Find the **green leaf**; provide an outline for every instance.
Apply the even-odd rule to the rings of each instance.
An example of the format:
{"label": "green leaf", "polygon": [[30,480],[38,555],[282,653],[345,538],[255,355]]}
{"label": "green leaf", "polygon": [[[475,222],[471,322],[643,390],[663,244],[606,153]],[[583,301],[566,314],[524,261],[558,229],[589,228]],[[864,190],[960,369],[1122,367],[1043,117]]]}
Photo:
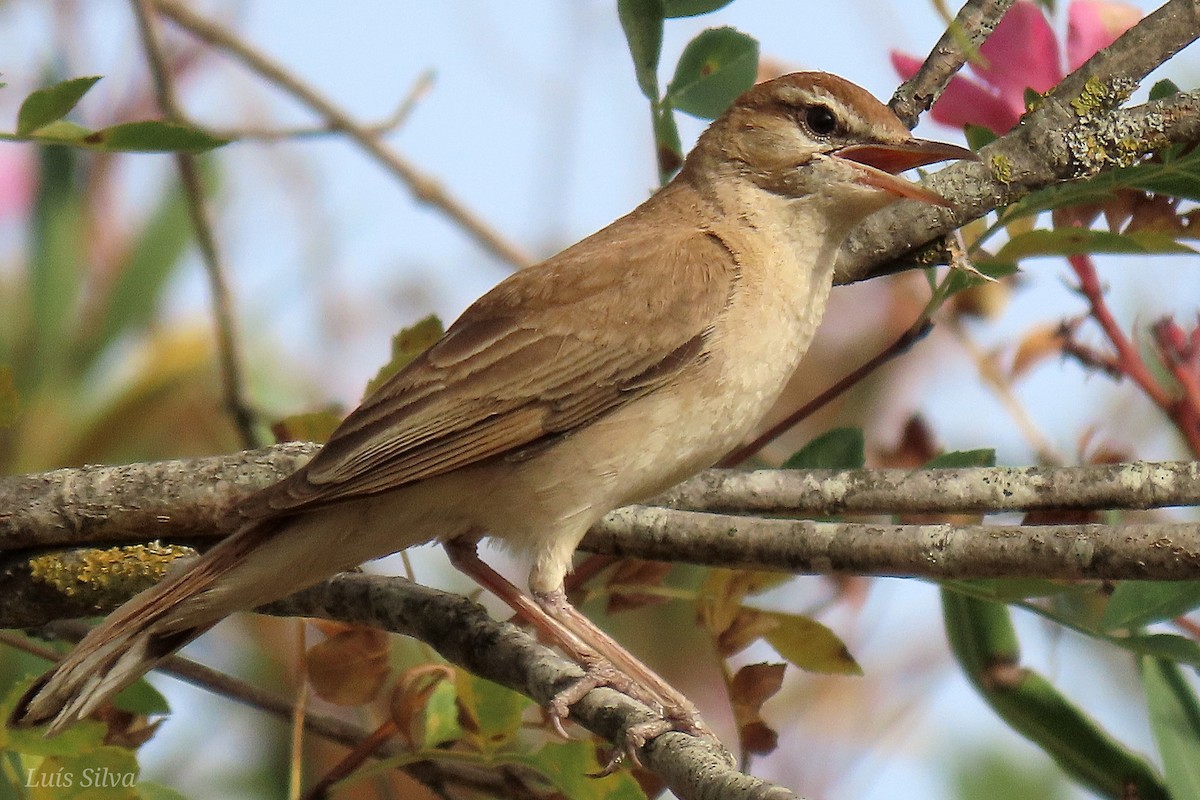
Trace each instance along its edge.
{"label": "green leaf", "polygon": [[680,168],[683,162],[682,146],[674,115],[668,104],[655,110],[653,122],[656,148],[656,160],[659,172],[660,183],[666,184]]}
{"label": "green leaf", "polygon": [[678,18],[696,16],[712,12],[729,4],[733,0],[663,0],[664,16],[668,18]]}
{"label": "green leaf", "polygon": [[942,591],[943,612],[950,647],[976,691],[1010,727],[1039,746],[1071,777],[1102,796],[1116,798],[1129,796],[1126,792],[1132,786],[1139,800],[1170,800],[1161,779],[1148,762],[1121,744],[1037,673],[1019,666],[1019,645],[1007,610],[1003,605],[963,595],[944,587]]}
{"label": "green leaf", "polygon": [[1149,92],[1149,99],[1153,101],[1167,98],[1179,93],[1180,89],[1174,82],[1168,79],[1164,79],[1156,82],[1151,88]]}
{"label": "green leaf", "polygon": [[956,753],[953,778],[955,791],[947,796],[961,800],[1014,800],[1018,799],[1063,800],[1068,790],[1060,772],[1048,763],[1042,766],[1031,764],[1028,758],[1013,753],[997,743],[984,750],[966,753],[961,749]]}
{"label": "green leaf", "polygon": [[174,789],[154,782],[142,781],[137,784],[138,795],[141,800],[189,800],[186,796]]}
{"label": "green leaf", "polygon": [[1119,233],[1081,228],[1034,229],[1013,237],[995,254],[995,260],[1014,262],[1030,257],[1049,256],[1063,256],[1087,253],[1173,254],[1195,254],[1196,250],[1178,241],[1169,234],[1152,231],[1140,231],[1129,233]]}
{"label": "green leaf", "polygon": [[943,581],[943,585],[965,592],[974,597],[1004,602],[1034,597],[1047,597],[1068,594],[1086,594],[1094,591],[1093,587],[1079,583],[1066,583],[1043,579],[1003,578],[1005,579],[982,579]]}
{"label": "green leaf", "polygon": [[107,746],[78,757],[56,756],[43,759],[29,774],[28,783],[34,787],[48,787],[32,794],[32,800],[130,800],[139,800],[137,781],[139,769],[134,752],[121,747]]}
{"label": "green leaf", "polygon": [[224,145],[229,141],[192,127],[164,121],[151,120],[117,124],[94,132],[85,137],[83,141],[87,145],[106,152],[165,152],[202,153]]}
{"label": "green leaf", "polygon": [[27,140],[32,142],[51,145],[56,144],[63,144],[73,146],[82,146],[84,139],[93,133],[91,130],[66,120],[57,120],[42,127],[29,136]]}
{"label": "green leaf", "polygon": [[661,52],[664,13],[662,0],[618,0],[618,14],[631,54],[639,87],[644,95],[653,104],[657,104],[659,97],[657,70]]}
{"label": "green leaf", "polygon": [[996,134],[991,129],[986,127],[968,123],[964,128],[964,132],[969,148],[974,151],[978,151],[998,138]]}
{"label": "green leaf", "polygon": [[576,800],[645,800],[645,795],[628,770],[618,770],[604,777],[592,777],[599,773],[601,766],[596,759],[596,748],[592,742],[581,740],[568,742],[552,742],[545,745],[532,756],[514,756],[505,760],[523,764],[536,770],[546,777],[566,797]]}
{"label": "green leaf", "polygon": [[149,716],[168,713],[170,708],[164,696],[147,681],[142,678],[120,692],[113,700],[113,705],[119,709],[133,713]]}
{"label": "green leaf", "polygon": [[1105,630],[1124,628],[1136,628],[1155,622],[1171,619],[1186,613],[1200,606],[1200,581],[1163,582],[1126,580],[1118,583],[1103,616],[1102,625]]}
{"label": "green leaf", "polygon": [[1012,275],[1019,271],[1017,265],[1010,261],[1004,261],[997,258],[975,260],[972,265],[978,274],[967,269],[959,268],[949,270],[943,286],[938,290],[943,298],[947,298],[959,292],[988,282],[987,278],[998,279]]}
{"label": "green leaf", "polygon": [[423,710],[422,740],[421,744],[424,749],[434,749],[447,743],[456,741],[462,737],[463,732],[458,720],[457,691],[453,681],[444,680],[437,683],[430,694]]}
{"label": "green leaf", "polygon": [[390,378],[442,337],[444,331],[440,319],[435,315],[429,315],[394,335],[391,344],[391,358],[368,383],[364,395],[364,400],[382,386]]}
{"label": "green leaf", "polygon": [[676,67],[675,73],[667,89],[666,98],[672,107],[701,118],[710,119],[717,117],[732,103],[734,99],[753,85],[757,74],[759,47],[755,39],[730,27],[705,30],[687,45]]}
{"label": "green leaf", "polygon": [[794,454],[784,463],[783,468],[788,469],[859,469],[865,465],[865,437],[861,428],[847,428],[833,429],[815,438]]}
{"label": "green leaf", "polygon": [[979,449],[966,451],[953,451],[941,454],[928,461],[923,467],[927,469],[940,468],[995,467],[995,449]]}
{"label": "green leaf", "polygon": [[70,111],[101,77],[99,76],[76,78],[64,81],[52,86],[34,91],[22,102],[18,115],[16,133],[21,136],[26,136],[52,122],[59,120]]}
{"label": "green leaf", "polygon": [[1193,690],[1177,665],[1160,659],[1144,658],[1140,663],[1142,683],[1146,694],[1151,725],[1163,764],[1166,782],[1173,798],[1200,798],[1200,705]]}
{"label": "green leaf", "polygon": [[294,441],[327,442],[335,430],[345,417],[344,411],[340,406],[334,405],[319,410],[291,415],[277,421],[270,426],[277,442]]}
{"label": "green leaf", "polygon": [[773,612],[761,612],[778,624],[763,636],[784,659],[801,669],[808,671],[829,674],[862,675],[862,670],[844,643],[830,628],[807,616]]}
{"label": "green leaf", "polygon": [[1184,664],[1200,668],[1200,644],[1193,639],[1173,634],[1137,634],[1129,636],[1100,637],[1102,641],[1107,641],[1129,652],[1142,656],[1147,656]]}
{"label": "green leaf", "polygon": [[520,733],[523,713],[533,704],[531,700],[516,692],[460,669],[456,669],[456,684],[458,688],[458,699],[467,717],[473,721],[483,750],[490,753],[494,753],[511,741]]}
{"label": "green leaf", "polygon": [[40,176],[31,219],[29,277],[30,309],[34,324],[34,352],[38,355],[28,367],[18,366],[17,375],[24,369],[36,387],[51,376],[70,374],[73,366],[67,342],[73,337],[85,263],[84,222],[79,182],[78,157],[73,150],[63,147],[39,148]]}

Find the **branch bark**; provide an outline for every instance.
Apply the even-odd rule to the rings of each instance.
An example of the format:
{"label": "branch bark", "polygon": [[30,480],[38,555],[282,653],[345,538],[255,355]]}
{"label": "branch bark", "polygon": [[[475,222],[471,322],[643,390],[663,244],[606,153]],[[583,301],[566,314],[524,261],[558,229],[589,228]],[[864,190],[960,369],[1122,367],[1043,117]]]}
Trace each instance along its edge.
{"label": "branch bark", "polygon": [[[919,470],[707,470],[650,503],[681,510],[751,514],[826,516],[836,514],[984,513],[1054,509],[1139,509],[1200,505],[1200,462],[1135,462],[1123,464],[1064,467],[1007,467]],[[239,499],[288,475],[316,453],[320,445],[296,442],[227,455],[113,466],[88,466],[0,479],[0,552],[86,546],[111,546],[163,539],[178,542],[207,541],[227,533],[232,524],[228,511]]]}
{"label": "branch bark", "polygon": [[899,86],[889,104],[900,119],[911,129],[915,126],[921,113],[928,111],[940,96],[951,79],[992,33],[1015,0],[968,0],[960,9],[956,16],[915,75]]}
{"label": "branch bark", "polygon": [[[345,573],[266,608],[269,613],[323,617],[358,622],[420,639],[434,647],[443,657],[470,672],[520,692],[544,706],[563,687],[582,676],[581,670],[513,625],[493,620],[481,606],[460,596],[444,593],[400,579]],[[664,780],[676,796],[690,800],[795,800],[796,795],[787,789],[737,771],[728,764],[724,752],[714,744],[688,734],[673,732],[661,735],[648,744],[641,755],[644,764]],[[609,741],[620,741],[628,727],[657,718],[648,708],[611,689],[594,689],[571,709],[571,718]]]}
{"label": "branch bark", "polygon": [[[976,513],[1055,509],[1136,509],[1200,505],[1200,462],[1140,463],[1054,468],[981,468],[922,470],[793,471],[706,471],[654,501],[664,507],[635,506],[615,511],[594,527],[583,547],[599,552],[665,560],[803,572],[841,572],[957,578],[1000,576],[1083,578],[1193,579],[1200,575],[1200,543],[1195,524],[1043,526],[910,525],[765,519],[728,514],[785,515]],[[107,467],[94,466],[0,479],[0,548],[7,557],[0,579],[0,627],[30,627],[56,619],[105,613],[152,582],[178,552],[142,547],[131,552],[88,549],[41,557],[45,549],[113,546],[157,540],[202,544],[226,533],[235,517],[226,510],[249,493],[286,475],[317,451],[316,444],[295,443],[225,456]]]}
{"label": "branch bark", "polygon": [[[1091,175],[1117,163],[1117,152],[1123,162],[1171,143],[1194,142],[1200,135],[1200,94],[1192,92],[1129,109],[1098,109],[1082,115],[1072,105],[1089,85],[1119,89],[1109,97],[1117,105],[1140,80],[1200,36],[1200,5],[1194,0],[1170,0],[1054,87],[1018,127],[981,150],[979,163],[959,162],[938,171],[925,182],[953,204],[947,209],[914,203],[900,203],[873,215],[855,229],[840,253],[834,280],[839,283],[849,283],[918,266],[916,260],[903,258],[916,248],[1038,188]],[[1136,152],[1125,147],[1136,142]]]}

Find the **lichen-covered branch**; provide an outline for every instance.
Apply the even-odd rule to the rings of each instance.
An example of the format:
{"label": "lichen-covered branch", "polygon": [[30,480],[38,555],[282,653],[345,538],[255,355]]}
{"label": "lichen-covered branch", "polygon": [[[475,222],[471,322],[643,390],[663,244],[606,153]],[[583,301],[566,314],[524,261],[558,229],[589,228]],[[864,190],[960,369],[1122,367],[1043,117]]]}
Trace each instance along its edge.
{"label": "lichen-covered branch", "polygon": [[839,256],[835,281],[849,283],[918,265],[897,261],[917,247],[999,207],[1011,203],[1034,190],[1124,164],[1171,143],[1195,142],[1200,136],[1200,94],[1191,92],[1128,109],[1118,108],[1141,79],[1200,36],[1200,6],[1193,0],[1172,0],[1148,16],[1052,89],[1016,128],[981,150],[979,163],[959,162],[938,171],[926,183],[953,203],[951,209],[904,202],[871,216],[854,230]]}
{"label": "lichen-covered branch", "polygon": [[[999,512],[1055,508],[1132,509],[1200,505],[1200,464],[1193,462],[1134,463],[1067,467],[1009,467],[920,470],[877,470],[823,471],[801,470],[708,470],[654,500],[654,504],[696,511],[783,515]],[[236,501],[288,474],[312,457],[319,445],[292,443],[220,456],[113,466],[89,466],[0,479],[0,552],[137,543],[160,539],[183,543],[223,536],[236,521]]]}
{"label": "lichen-covered branch", "polygon": [[745,514],[796,515],[952,513],[979,513],[1057,509],[1142,509],[1175,506],[1200,505],[1200,462],[1141,462],[1063,467],[981,467],[946,469],[778,470],[707,470],[655,499],[652,504],[686,510]]}
{"label": "lichen-covered branch", "polygon": [[648,507],[627,507],[613,512],[585,538],[582,548],[603,554],[727,567],[824,574],[833,573],[949,579],[1007,578],[1200,580],[1200,523],[1039,525],[976,525],[930,524],[904,525],[769,519],[688,512]]}

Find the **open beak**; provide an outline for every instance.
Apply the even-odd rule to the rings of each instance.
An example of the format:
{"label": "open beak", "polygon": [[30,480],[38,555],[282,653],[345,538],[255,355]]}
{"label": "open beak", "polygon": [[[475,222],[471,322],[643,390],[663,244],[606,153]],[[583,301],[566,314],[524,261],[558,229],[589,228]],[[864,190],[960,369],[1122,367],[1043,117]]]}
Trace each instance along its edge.
{"label": "open beak", "polygon": [[902,197],[948,207],[948,202],[935,192],[897,176],[900,172],[928,164],[948,160],[978,160],[977,156],[969,150],[955,145],[922,139],[911,138],[905,141],[887,144],[879,143],[849,145],[834,151],[832,155],[847,162],[860,173],[858,182],[881,189]]}

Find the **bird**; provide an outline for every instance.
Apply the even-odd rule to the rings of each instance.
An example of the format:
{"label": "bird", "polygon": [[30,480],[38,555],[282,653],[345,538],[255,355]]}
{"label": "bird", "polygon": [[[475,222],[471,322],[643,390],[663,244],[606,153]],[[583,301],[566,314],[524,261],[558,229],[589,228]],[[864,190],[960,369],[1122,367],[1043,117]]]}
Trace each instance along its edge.
{"label": "bird", "polygon": [[[453,563],[536,622],[586,668],[584,677],[550,703],[556,725],[582,693],[605,682],[671,711],[672,724],[705,731],[691,704],[573,608],[562,591],[573,553],[588,528],[615,507],[647,499],[712,464],[742,441],[777,398],[814,335],[832,285],[835,255],[854,225],[896,200],[949,205],[939,194],[897,175],[905,169],[974,155],[959,146],[915,138],[892,111],[863,88],[826,72],[797,72],[761,83],[745,92],[701,134],[675,177],[627,215],[544,261],[513,273],[467,308],[438,341],[368,395],[305,466],[229,509],[237,529],[189,565],[120,606],[24,694],[8,721],[15,727],[46,725],[49,736],[88,716],[170,654],[234,612],[252,609],[370,560],[430,541],[445,543]],[[527,593],[514,588],[477,558],[475,544],[486,535],[531,559]]]}

